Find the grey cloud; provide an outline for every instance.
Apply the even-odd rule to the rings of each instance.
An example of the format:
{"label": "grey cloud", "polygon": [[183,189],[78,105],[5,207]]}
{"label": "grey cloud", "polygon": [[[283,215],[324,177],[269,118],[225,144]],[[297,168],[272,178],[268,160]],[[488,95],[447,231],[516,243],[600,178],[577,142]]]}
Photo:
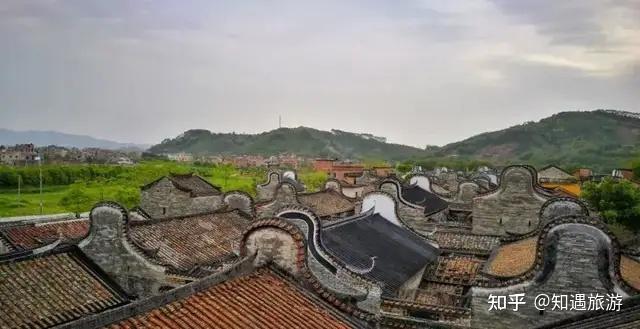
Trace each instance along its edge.
{"label": "grey cloud", "polygon": [[[455,141],[477,133],[535,119],[562,110],[613,107],[629,110],[638,110],[638,70],[631,67],[620,74],[598,77],[573,69],[523,61],[516,55],[484,55],[481,61],[471,59],[481,50],[499,48],[505,43],[517,48],[520,36],[503,33],[511,28],[499,11],[447,11],[425,1],[213,1],[36,1],[0,1],[0,44],[6,45],[0,55],[0,126],[17,129],[52,129],[125,141],[153,143],[195,127],[217,131],[257,132],[276,128],[279,114],[286,125],[369,132],[388,137],[391,141],[420,146]],[[558,23],[567,13],[545,12],[526,16],[526,22],[557,29],[561,35],[592,38],[596,30],[589,18],[572,23]],[[552,55],[559,51],[554,44],[538,46]],[[502,7],[511,14],[522,10]],[[479,21],[470,18],[494,14]],[[492,72],[487,80],[482,70]],[[585,9],[585,16],[594,11]]]}

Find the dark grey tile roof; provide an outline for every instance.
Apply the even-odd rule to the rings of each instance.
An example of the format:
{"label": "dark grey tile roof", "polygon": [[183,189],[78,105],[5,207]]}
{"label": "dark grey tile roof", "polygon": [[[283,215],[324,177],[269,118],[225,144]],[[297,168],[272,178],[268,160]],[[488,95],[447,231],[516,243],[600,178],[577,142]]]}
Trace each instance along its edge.
{"label": "dark grey tile roof", "polygon": [[194,196],[204,196],[217,195],[221,193],[220,188],[210,183],[201,177],[193,174],[188,174],[182,175],[174,174],[168,177],[174,184],[178,188],[182,190],[190,192]]}
{"label": "dark grey tile roof", "polygon": [[416,185],[409,186],[403,186],[402,191],[402,197],[406,200],[413,204],[421,206],[425,208],[425,214],[432,214],[443,210],[448,207],[448,203],[433,193],[425,190]]}
{"label": "dark grey tile roof", "polygon": [[325,226],[322,232],[322,243],[329,252],[348,266],[359,269],[369,269],[372,263],[371,257],[376,256],[375,265],[371,271],[363,274],[366,278],[383,283],[383,295],[392,297],[396,296],[399,288],[420,270],[427,265],[436,261],[438,256],[438,250],[423,239],[407,229],[398,226],[390,222],[380,215],[367,213]]}

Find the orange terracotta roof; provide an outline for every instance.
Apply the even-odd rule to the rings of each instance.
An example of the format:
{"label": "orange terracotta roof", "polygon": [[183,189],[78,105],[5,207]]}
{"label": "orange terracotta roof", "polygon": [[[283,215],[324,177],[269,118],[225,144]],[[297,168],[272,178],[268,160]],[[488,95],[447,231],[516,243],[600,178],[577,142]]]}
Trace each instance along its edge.
{"label": "orange terracotta roof", "polygon": [[635,289],[640,291],[640,262],[637,261],[629,257],[625,256],[621,256],[620,271],[622,277],[624,281]]}
{"label": "orange terracotta roof", "polygon": [[112,329],[127,328],[213,328],[236,329],[253,328],[302,328],[352,328],[349,324],[330,312],[330,310],[304,293],[297,287],[272,271],[263,269],[246,276],[229,280],[186,298],[107,327]]}
{"label": "orange terracotta roof", "polygon": [[415,301],[419,303],[434,305],[442,305],[459,307],[461,305],[464,288],[465,286],[431,282],[426,282],[420,285],[422,286],[416,290]]}
{"label": "orange terracotta roof", "polygon": [[581,192],[581,188],[579,184],[575,183],[568,184],[546,183],[541,183],[542,186],[546,188],[553,189],[559,189],[559,190],[568,194],[571,196],[575,197],[579,197]]}
{"label": "orange terracotta roof", "polygon": [[57,240],[61,235],[65,242],[71,242],[79,240],[83,238],[88,234],[89,226],[89,222],[87,219],[75,220],[57,222],[40,224],[32,224],[9,227],[3,231],[9,241],[17,248],[28,250],[37,248]]}
{"label": "orange terracotta roof", "polygon": [[171,267],[178,271],[189,271],[199,265],[215,265],[220,262],[236,258],[236,250],[241,238],[242,233],[249,224],[249,220],[236,211],[214,213],[167,220],[145,222],[140,224],[131,225],[129,232],[131,239],[151,257],[161,263]]}
{"label": "orange terracotta roof", "polygon": [[0,328],[41,328],[55,326],[121,304],[126,301],[124,297],[108,287],[104,282],[99,279],[97,274],[90,271],[89,267],[85,264],[71,252],[63,252],[24,260],[19,260],[0,264]]}
{"label": "orange terracotta roof", "polygon": [[536,249],[537,241],[537,237],[530,238],[501,246],[497,251],[494,257],[488,265],[487,272],[492,275],[502,277],[513,277],[521,275],[528,271],[535,262]]}
{"label": "orange terracotta roof", "polygon": [[473,280],[483,264],[483,260],[468,256],[439,256],[437,263],[433,264],[427,268],[424,277],[425,280],[458,284],[469,284]]}
{"label": "orange terracotta roof", "polygon": [[354,210],[354,203],[349,200],[340,193],[330,190],[320,192],[307,194],[300,194],[297,196],[299,201],[304,205],[311,208],[317,216],[321,217],[334,216],[342,213],[349,212]]}

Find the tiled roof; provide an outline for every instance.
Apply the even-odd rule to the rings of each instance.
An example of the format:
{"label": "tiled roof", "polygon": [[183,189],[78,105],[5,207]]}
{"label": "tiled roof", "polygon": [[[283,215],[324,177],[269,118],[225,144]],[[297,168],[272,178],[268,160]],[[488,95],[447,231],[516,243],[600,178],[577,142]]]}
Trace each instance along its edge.
{"label": "tiled roof", "polygon": [[71,250],[28,259],[0,263],[0,328],[43,328],[57,325],[122,304],[126,301],[125,297],[111,288],[100,279],[98,274],[90,270],[89,266]]}
{"label": "tiled roof", "polygon": [[[397,226],[378,214],[366,214],[325,226],[322,232],[322,240],[325,248],[337,258],[346,264],[352,267],[365,270],[363,275],[372,280],[382,283],[383,295],[395,296],[399,288],[424,267],[437,259],[438,250],[414,233],[404,228]],[[371,257],[376,257],[374,264]],[[373,263],[373,268],[369,269]]]}
{"label": "tiled roof", "polygon": [[74,242],[83,238],[88,234],[89,228],[89,222],[88,219],[74,220],[40,224],[31,224],[9,227],[2,230],[8,240],[17,248],[28,250],[40,247],[57,240],[61,235],[65,242]]}
{"label": "tiled roof", "polygon": [[229,211],[164,220],[139,223],[131,225],[129,232],[130,238],[150,256],[159,262],[171,267],[177,271],[184,272],[191,270],[200,265],[213,265],[222,261],[228,261],[236,258],[235,252],[243,231],[249,224],[249,220],[244,217],[237,211]]}
{"label": "tiled roof", "polygon": [[468,285],[474,280],[483,263],[482,260],[469,256],[450,256],[439,256],[437,262],[429,266],[425,272],[424,279],[439,282]]}
{"label": "tiled roof", "polygon": [[462,295],[464,287],[460,285],[456,285],[432,282],[424,282],[416,292],[415,301],[419,303],[434,305],[441,305],[458,307],[461,306]]}
{"label": "tiled roof", "polygon": [[588,312],[582,312],[575,316],[563,319],[537,328],[542,329],[600,329],[604,328],[611,329],[635,329],[640,328],[640,296],[634,296],[624,301],[620,310],[614,311],[601,310]]}
{"label": "tiled roof", "polygon": [[495,276],[506,277],[513,277],[523,274],[532,267],[535,261],[536,254],[537,236],[516,242],[504,245],[499,248],[487,267],[487,273]]}
{"label": "tiled roof", "polygon": [[3,254],[15,251],[15,249],[12,244],[1,235],[0,236],[0,254]]}
{"label": "tiled roof", "polygon": [[444,232],[436,232],[433,236],[434,238],[442,249],[454,250],[476,254],[489,254],[493,248],[499,244],[499,238],[494,236],[478,235],[462,232]]}
{"label": "tiled roof", "polygon": [[228,329],[261,328],[328,328],[352,328],[347,322],[334,314],[320,302],[312,298],[296,286],[272,271],[263,269],[252,274],[230,280],[165,306],[109,326],[113,329],[128,328],[220,328]]}
{"label": "tiled roof", "polygon": [[188,191],[194,196],[204,196],[217,195],[221,193],[220,188],[210,183],[201,177],[197,175],[192,174],[188,174],[182,175],[174,174],[168,177],[178,188],[183,190]]}
{"label": "tiled roof", "polygon": [[317,216],[321,217],[334,216],[342,213],[349,212],[354,210],[354,203],[340,193],[332,190],[326,190],[321,192],[306,194],[300,194],[297,196],[299,201],[304,205],[311,208]]}
{"label": "tiled roof", "polygon": [[629,257],[625,256],[621,256],[620,269],[621,275],[624,281],[635,289],[640,291],[640,262],[637,261]]}
{"label": "tiled roof", "polygon": [[448,203],[433,193],[425,190],[416,185],[410,186],[403,186],[401,194],[404,199],[413,204],[418,205],[425,208],[424,213],[428,215],[444,210],[448,207]]}

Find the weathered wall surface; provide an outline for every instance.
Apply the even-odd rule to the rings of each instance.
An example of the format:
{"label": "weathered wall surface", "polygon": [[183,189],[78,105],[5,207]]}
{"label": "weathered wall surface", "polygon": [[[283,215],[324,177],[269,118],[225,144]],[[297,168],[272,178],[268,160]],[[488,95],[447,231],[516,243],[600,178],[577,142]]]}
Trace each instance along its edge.
{"label": "weathered wall surface", "polygon": [[[609,278],[609,263],[608,258],[611,251],[611,242],[606,234],[594,227],[581,224],[567,224],[556,227],[550,234],[545,249],[545,270],[532,282],[511,287],[487,289],[483,288],[473,288],[472,307],[473,313],[472,326],[480,328],[532,328],[576,315],[582,311],[560,310],[552,310],[552,304],[542,313],[534,307],[534,299],[539,294],[556,295],[595,294],[605,295],[614,292],[613,284]],[[513,312],[512,309],[500,311],[493,310],[489,311],[488,297],[490,293],[503,296],[518,293],[525,293],[525,305],[519,305],[519,312]]]}
{"label": "weathered wall surface", "polygon": [[218,195],[197,197],[191,197],[190,193],[177,189],[169,179],[165,177],[152,186],[141,192],[140,207],[153,218],[169,218],[211,212],[219,209],[222,203],[222,196]]}
{"label": "weathered wall surface", "polygon": [[538,178],[540,183],[572,183],[578,181],[575,177],[565,172],[558,168],[554,167],[548,167],[538,172]]}
{"label": "weathered wall surface", "polygon": [[540,215],[540,219],[545,223],[555,218],[571,215],[582,216],[588,216],[589,214],[588,207],[580,201],[576,199],[566,198],[558,198],[556,199],[552,199],[543,205]]}
{"label": "weathered wall surface", "polygon": [[417,206],[411,206],[401,200],[401,195],[399,189],[399,184],[388,182],[381,184],[380,189],[385,192],[389,193],[394,199],[397,205],[397,212],[399,217],[410,227],[422,233],[429,231],[427,228],[427,219],[424,214],[424,208]]}
{"label": "weathered wall surface", "polygon": [[504,235],[508,233],[525,234],[537,228],[540,208],[546,202],[547,198],[534,191],[534,176],[526,167],[515,166],[505,169],[498,190],[491,193],[474,198],[473,205],[473,234]]}
{"label": "weathered wall surface", "polygon": [[400,299],[413,300],[415,299],[415,295],[418,288],[422,280],[426,267],[425,266],[400,287],[398,291],[398,296]]}
{"label": "weathered wall surface", "polygon": [[449,207],[453,210],[464,211],[472,211],[473,207],[473,200],[479,193],[480,189],[479,185],[473,182],[464,182],[459,185],[458,190],[455,196],[451,202]]}
{"label": "weathered wall surface", "polygon": [[289,184],[283,182],[277,189],[274,196],[273,200],[267,203],[259,205],[256,209],[257,217],[260,218],[269,218],[274,217],[276,212],[283,207],[287,205],[299,205],[296,195],[295,188]]}
{"label": "weathered wall surface", "polygon": [[269,200],[273,198],[277,187],[280,182],[280,175],[275,172],[270,172],[267,177],[267,182],[264,184],[259,184],[256,188],[256,192],[257,200]]}
{"label": "weathered wall surface", "polygon": [[126,224],[121,210],[107,206],[95,207],[91,214],[91,227],[89,236],[80,242],[79,246],[84,253],[123,288],[127,293],[143,297],[157,294],[161,286],[176,286],[184,282],[174,282],[165,275],[165,268],[151,263],[143,257],[127,239],[125,230]]}
{"label": "weathered wall surface", "polygon": [[235,191],[227,193],[224,197],[224,203],[228,208],[233,209],[237,209],[250,216],[253,216],[254,212],[253,205],[253,200],[248,194],[241,192]]}
{"label": "weathered wall surface", "polygon": [[255,255],[254,265],[258,267],[266,264],[272,262],[294,275],[298,274],[297,261],[298,249],[296,244],[291,235],[284,231],[274,228],[264,228],[250,233],[245,239],[245,244],[248,255]]}

